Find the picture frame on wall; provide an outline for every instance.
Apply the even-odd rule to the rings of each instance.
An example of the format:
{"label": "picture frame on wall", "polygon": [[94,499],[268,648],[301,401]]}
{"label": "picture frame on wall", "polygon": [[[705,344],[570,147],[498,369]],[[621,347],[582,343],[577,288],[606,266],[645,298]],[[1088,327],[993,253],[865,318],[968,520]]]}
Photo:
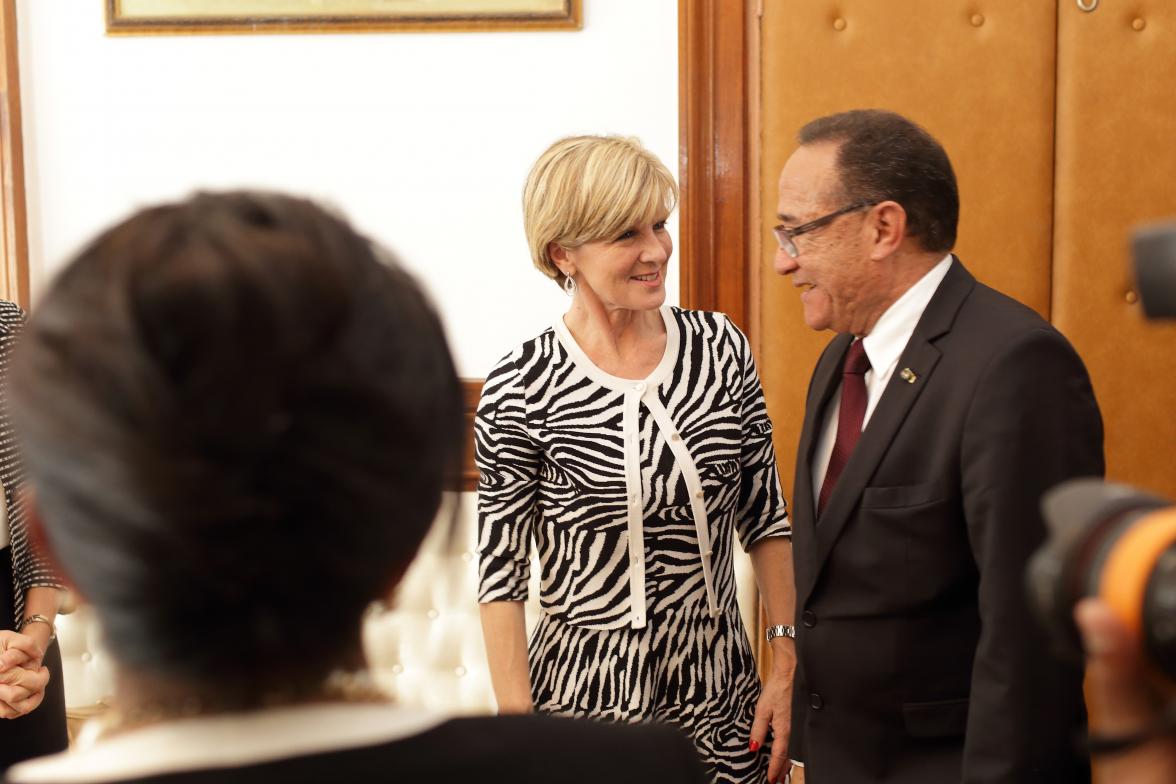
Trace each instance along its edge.
{"label": "picture frame on wall", "polygon": [[582,0],[106,0],[106,29],[108,34],[163,34],[410,31],[414,32],[576,30],[582,27]]}

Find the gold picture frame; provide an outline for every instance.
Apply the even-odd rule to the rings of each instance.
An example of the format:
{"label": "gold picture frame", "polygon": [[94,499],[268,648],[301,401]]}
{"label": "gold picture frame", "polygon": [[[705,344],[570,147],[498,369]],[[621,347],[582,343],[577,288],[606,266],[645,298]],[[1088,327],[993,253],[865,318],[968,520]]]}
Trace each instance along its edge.
{"label": "gold picture frame", "polygon": [[106,29],[108,34],[298,33],[408,31],[412,32],[578,30],[582,25],[582,0],[106,0]]}

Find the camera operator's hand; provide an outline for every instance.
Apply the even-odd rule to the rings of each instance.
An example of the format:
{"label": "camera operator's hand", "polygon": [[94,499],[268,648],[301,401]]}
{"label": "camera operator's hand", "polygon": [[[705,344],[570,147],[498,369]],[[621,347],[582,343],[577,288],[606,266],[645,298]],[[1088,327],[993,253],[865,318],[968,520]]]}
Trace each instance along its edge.
{"label": "camera operator's hand", "polygon": [[[1083,599],[1075,609],[1075,619],[1081,631],[1087,656],[1087,694],[1090,710],[1090,733],[1097,736],[1124,736],[1136,733],[1153,724],[1159,716],[1165,699],[1147,679],[1138,643],[1106,604],[1096,599]],[[1109,753],[1098,758],[1099,768],[1105,780],[1127,784],[1169,784],[1176,780],[1176,738],[1170,735],[1138,745],[1121,753]]]}

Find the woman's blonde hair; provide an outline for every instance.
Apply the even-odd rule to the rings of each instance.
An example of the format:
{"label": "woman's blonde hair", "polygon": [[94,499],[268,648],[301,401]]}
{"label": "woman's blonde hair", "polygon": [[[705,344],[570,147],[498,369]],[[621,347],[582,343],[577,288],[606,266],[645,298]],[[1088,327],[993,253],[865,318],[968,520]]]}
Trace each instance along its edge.
{"label": "woman's blonde hair", "polygon": [[564,248],[573,249],[594,241],[613,238],[641,223],[667,216],[677,204],[678,189],[672,175],[662,162],[634,138],[617,136],[573,136],[556,141],[538,159],[528,175],[523,194],[524,224],[533,263],[545,275],[562,284],[565,277],[550,257],[548,249],[553,241]]}

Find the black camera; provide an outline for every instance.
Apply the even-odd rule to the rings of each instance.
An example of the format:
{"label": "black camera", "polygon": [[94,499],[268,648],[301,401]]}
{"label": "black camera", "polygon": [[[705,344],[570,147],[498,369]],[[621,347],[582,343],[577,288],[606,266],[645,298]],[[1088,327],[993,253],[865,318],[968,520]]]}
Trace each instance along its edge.
{"label": "black camera", "polygon": [[1134,232],[1132,239],[1132,253],[1134,260],[1136,282],[1145,315],[1151,319],[1176,318],[1176,223],[1169,222],[1141,228]]}
{"label": "black camera", "polygon": [[1102,598],[1138,639],[1157,676],[1176,687],[1176,505],[1126,486],[1095,479],[1080,479],[1066,482],[1047,493],[1042,504],[1050,538],[1029,562],[1028,581],[1031,600],[1058,645],[1080,656],[1080,640],[1071,614],[1077,601],[1090,596]]}

